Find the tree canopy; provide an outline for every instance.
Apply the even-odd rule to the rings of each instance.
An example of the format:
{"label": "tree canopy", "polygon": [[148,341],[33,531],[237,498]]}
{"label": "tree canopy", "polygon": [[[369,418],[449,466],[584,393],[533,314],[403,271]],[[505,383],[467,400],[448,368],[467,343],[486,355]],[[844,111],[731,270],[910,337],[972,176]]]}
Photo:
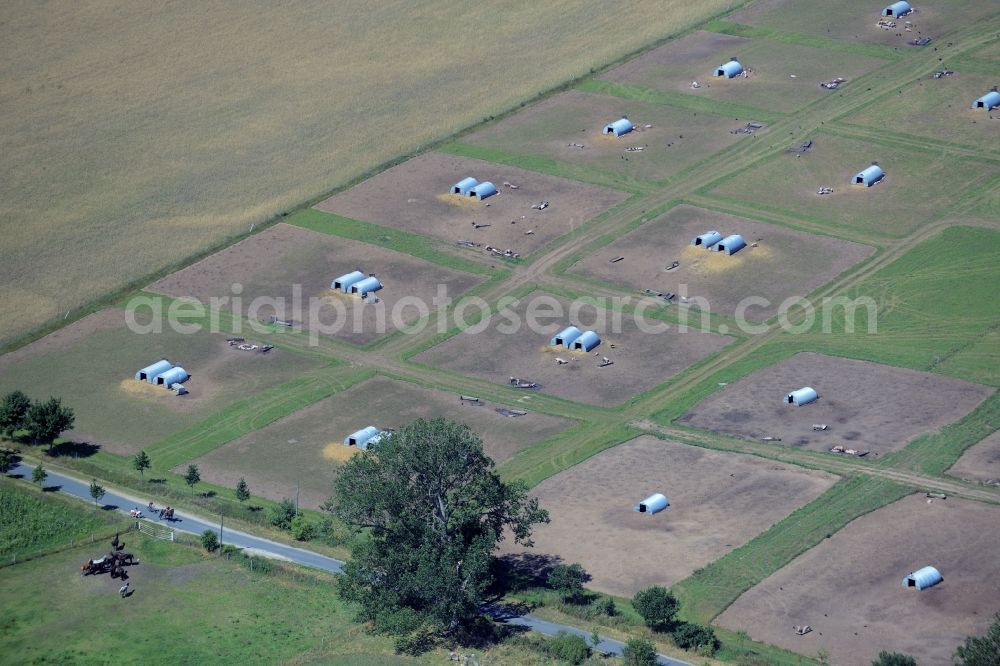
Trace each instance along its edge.
{"label": "tree canopy", "polygon": [[40,462],[32,471],[32,481],[40,486],[44,483],[48,475],[46,470]]}
{"label": "tree canopy", "polygon": [[548,521],[548,515],[519,483],[505,484],[494,471],[494,463],[484,452],[481,439],[466,426],[440,418],[429,421],[419,420],[396,431],[368,451],[349,460],[337,477],[334,496],[324,505],[350,526],[364,529],[370,537],[356,542],[340,586],[343,598],[360,604],[362,620],[373,620],[380,629],[401,634],[416,629],[451,632],[476,617],[491,579],[491,556],[507,530],[516,542],[530,546],[533,525]]}
{"label": "tree canopy", "polygon": [[241,477],[235,487],[235,496],[240,502],[244,502],[250,498],[251,494],[249,486],[243,477]]}
{"label": "tree canopy", "polygon": [[657,654],[654,644],[647,639],[636,637],[628,640],[623,650],[624,663],[628,666],[655,666],[657,662]]}
{"label": "tree canopy", "polygon": [[992,624],[984,636],[971,636],[967,638],[963,645],[959,646],[955,654],[955,662],[957,666],[1000,666],[1000,611],[995,616]]}
{"label": "tree canopy", "polygon": [[190,463],[185,474],[184,479],[188,486],[193,488],[201,479],[198,466]]}
{"label": "tree canopy", "polygon": [[75,422],[75,416],[73,410],[67,407],[63,407],[59,398],[52,397],[44,402],[36,402],[31,405],[26,414],[24,425],[29,431],[34,441],[47,443],[51,444],[61,433],[72,428]]}
{"label": "tree canopy", "polygon": [[90,495],[96,504],[98,502],[103,498],[106,492],[104,487],[97,483],[96,479],[93,479],[90,485],[89,490]]}
{"label": "tree canopy", "polygon": [[653,586],[635,594],[633,601],[633,606],[650,628],[661,631],[669,629],[673,624],[679,608],[679,603],[675,596],[665,588],[657,586]]}
{"label": "tree canopy", "polygon": [[565,601],[576,602],[582,598],[584,591],[584,583],[590,578],[580,563],[574,563],[569,565],[563,564],[556,565],[549,574],[547,580],[548,586],[559,592]]}
{"label": "tree canopy", "polygon": [[20,391],[14,391],[5,395],[0,405],[0,434],[11,438],[16,431],[25,427],[27,415],[31,405],[29,397]]}
{"label": "tree canopy", "polygon": [[148,455],[144,450],[140,450],[133,458],[132,462],[133,468],[140,472],[140,476],[144,476],[144,471],[150,468],[151,464],[151,461]]}
{"label": "tree canopy", "polygon": [[881,651],[877,659],[871,662],[871,666],[917,666],[916,660],[911,656],[895,652]]}

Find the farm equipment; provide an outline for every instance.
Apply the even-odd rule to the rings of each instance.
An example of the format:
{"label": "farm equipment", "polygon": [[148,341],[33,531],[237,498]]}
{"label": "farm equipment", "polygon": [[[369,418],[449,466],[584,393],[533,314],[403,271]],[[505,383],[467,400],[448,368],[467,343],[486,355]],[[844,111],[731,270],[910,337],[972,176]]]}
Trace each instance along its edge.
{"label": "farm equipment", "polygon": [[529,380],[517,378],[513,376],[509,378],[509,383],[512,387],[522,389],[537,389],[541,388],[538,383]]}

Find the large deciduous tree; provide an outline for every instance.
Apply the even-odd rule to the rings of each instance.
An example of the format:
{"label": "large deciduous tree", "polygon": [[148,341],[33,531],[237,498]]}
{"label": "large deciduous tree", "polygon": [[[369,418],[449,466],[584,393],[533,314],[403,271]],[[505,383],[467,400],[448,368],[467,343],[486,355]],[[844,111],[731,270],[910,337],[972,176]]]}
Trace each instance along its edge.
{"label": "large deciduous tree", "polygon": [[481,439],[466,426],[440,418],[429,421],[419,420],[396,431],[363,454],[351,458],[337,477],[334,496],[324,506],[350,525],[368,531],[369,538],[357,541],[340,586],[342,597],[361,605],[361,619],[374,621],[379,629],[396,633],[420,630],[449,633],[475,618],[491,580],[491,556],[507,530],[516,542],[530,547],[532,526],[548,521],[548,515],[520,483],[505,484],[494,471],[494,463],[484,452]]}
{"label": "large deciduous tree", "polygon": [[27,415],[31,405],[31,399],[21,391],[14,391],[5,395],[0,405],[0,435],[12,438],[16,431],[25,427]]}
{"label": "large deciduous tree", "polygon": [[52,397],[47,401],[33,403],[28,410],[25,421],[25,426],[30,432],[33,440],[51,445],[61,433],[72,428],[75,422],[75,416],[73,410],[67,407],[63,407],[59,398]]}

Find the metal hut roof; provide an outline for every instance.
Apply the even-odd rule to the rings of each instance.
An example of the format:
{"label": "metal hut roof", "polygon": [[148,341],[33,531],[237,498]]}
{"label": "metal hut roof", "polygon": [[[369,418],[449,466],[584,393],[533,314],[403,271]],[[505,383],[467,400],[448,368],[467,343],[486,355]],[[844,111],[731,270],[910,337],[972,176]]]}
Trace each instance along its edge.
{"label": "metal hut roof", "polygon": [[156,377],[165,372],[173,367],[171,363],[165,359],[163,359],[155,363],[142,369],[135,374],[135,379],[149,382],[150,383],[155,383]]}
{"label": "metal hut roof", "polygon": [[691,244],[697,246],[701,246],[707,250],[724,238],[721,233],[715,230],[710,230],[692,239]]}
{"label": "metal hut roof", "polygon": [[498,193],[496,186],[491,181],[485,181],[478,184],[469,191],[468,196],[474,196],[479,200],[483,200]]}
{"label": "metal hut roof", "polygon": [[807,386],[788,393],[785,397],[785,402],[799,406],[811,403],[819,398],[818,394],[815,389]]}
{"label": "metal hut roof", "polygon": [[355,293],[363,295],[382,289],[382,285],[376,277],[372,276],[368,276],[350,286],[350,293]]}
{"label": "metal hut roof", "polygon": [[723,64],[716,68],[715,72],[715,76],[718,77],[733,78],[739,75],[743,70],[743,66],[737,60],[733,59],[728,62]]}
{"label": "metal hut roof", "polygon": [[1000,92],[995,90],[986,93],[981,97],[973,101],[971,108],[982,108],[987,112],[994,108],[1000,106]]}
{"label": "metal hut roof", "polygon": [[901,17],[912,12],[912,7],[908,2],[901,0],[884,8],[882,12],[882,16],[895,17]]}
{"label": "metal hut roof", "polygon": [[388,437],[390,433],[386,431],[380,431],[358,447],[363,450],[367,450],[374,445],[378,444]]}
{"label": "metal hut roof", "polygon": [[339,290],[345,293],[348,293],[352,285],[365,279],[366,275],[358,269],[349,273],[336,278],[331,284],[331,289]]}
{"label": "metal hut roof", "polygon": [[624,117],[606,125],[603,130],[603,134],[612,134],[617,137],[621,136],[630,132],[634,129],[632,122]]}
{"label": "metal hut roof", "polygon": [[587,351],[588,352],[600,345],[601,341],[600,337],[593,331],[586,331],[573,342],[573,348],[577,350]]}
{"label": "metal hut roof", "polygon": [[634,511],[641,513],[646,513],[652,515],[657,513],[663,510],[669,506],[669,502],[666,496],[657,492],[643,500],[634,506]]}
{"label": "metal hut roof", "polygon": [[578,339],[583,334],[576,326],[568,326],[551,338],[550,343],[553,346],[563,345],[565,348],[570,349],[574,341]]}
{"label": "metal hut roof", "polygon": [[463,196],[467,196],[471,190],[479,184],[478,180],[472,177],[467,177],[454,184],[451,188],[451,194],[459,194]]}
{"label": "metal hut roof", "polygon": [[733,234],[719,241],[715,247],[717,251],[723,251],[727,255],[732,255],[748,245],[740,234]]}
{"label": "metal hut roof", "polygon": [[343,440],[343,444],[347,446],[356,446],[362,449],[366,449],[368,444],[372,439],[380,434],[379,429],[373,426],[368,426],[349,435]]}
{"label": "metal hut roof", "polygon": [[853,184],[861,184],[870,187],[876,183],[884,177],[884,172],[878,165],[873,164],[855,175],[853,179]]}
{"label": "metal hut roof", "polygon": [[189,378],[189,374],[181,366],[175,366],[156,377],[156,384],[170,388],[174,383],[181,384]]}
{"label": "metal hut roof", "polygon": [[903,579],[902,584],[904,588],[914,587],[919,590],[931,587],[943,581],[943,577],[937,569],[931,566],[926,566],[911,573]]}

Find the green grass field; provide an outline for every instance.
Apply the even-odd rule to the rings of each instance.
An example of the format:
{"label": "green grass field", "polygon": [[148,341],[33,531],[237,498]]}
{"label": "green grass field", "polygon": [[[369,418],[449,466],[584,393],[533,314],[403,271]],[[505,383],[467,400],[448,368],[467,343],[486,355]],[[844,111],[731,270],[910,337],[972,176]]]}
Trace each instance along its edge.
{"label": "green grass field", "polygon": [[[261,664],[349,664],[353,666],[384,666],[400,664],[439,664],[446,660],[447,650],[437,649],[417,658],[394,654],[392,638],[371,634],[367,627],[353,623],[354,610],[338,599],[336,577],[255,558],[252,572],[246,557],[207,555],[187,541],[171,543],[125,534],[128,550],[135,553],[140,564],[128,568],[133,594],[124,600],[116,593],[121,583],[105,575],[81,577],[78,564],[107,550],[107,543],[74,548],[0,569],[0,583],[6,592],[0,599],[0,649],[5,665],[51,663],[80,665],[104,663],[183,664],[230,663]],[[554,666],[558,663],[524,647],[503,644],[486,648],[458,649],[476,654],[482,662]]]}
{"label": "green grass field", "polygon": [[438,140],[737,4],[737,0],[707,0],[696,5],[676,0],[654,6],[634,0],[612,8],[596,1],[468,6],[445,0],[415,6],[399,1],[332,8],[316,0],[252,9],[232,0],[201,7],[163,6],[151,13],[121,1],[86,7],[68,1],[45,7],[19,0],[0,9],[3,38],[9,49],[0,104],[0,135],[4,136],[5,177],[0,180],[0,223],[5,229],[0,294],[9,311],[0,328],[3,343],[90,301],[185,259],[434,140]]}
{"label": "green grass field", "polygon": [[81,577],[78,564],[107,550],[107,543],[66,551],[0,570],[0,582],[6,591],[0,604],[0,649],[7,664],[50,663],[73,664],[103,663],[112,656],[119,663],[175,664],[182,663],[279,663],[320,647],[332,658],[348,658],[353,654],[387,657],[393,654],[389,642],[368,636],[361,627],[351,626],[351,612],[337,599],[333,577],[310,573],[294,575],[263,575],[218,557],[205,557],[194,548],[168,542],[154,542],[126,534],[128,549],[136,554],[141,564],[128,568],[133,595],[123,600],[116,592],[121,583],[105,575]]}
{"label": "green grass field", "polygon": [[[985,306],[1000,278],[1000,269],[991,254],[1000,242],[1000,232],[984,228],[952,227],[937,234],[847,292],[848,298],[872,298],[878,305],[877,334],[868,334],[868,317],[866,308],[858,308],[854,334],[847,333],[843,309],[837,307],[831,320],[832,334],[810,333],[810,343],[830,352],[923,370],[928,370],[1000,387],[1000,357],[995,344],[1000,318],[996,309]],[[823,325],[819,317],[814,332]]]}
{"label": "green grass field", "polygon": [[76,501],[56,496],[26,483],[0,477],[0,562],[6,564],[16,559],[22,560],[27,557],[44,551],[90,540],[93,535],[103,536],[118,527],[127,528],[128,520],[116,512],[107,512]]}
{"label": "green grass field", "polygon": [[[1000,174],[1000,166],[951,156],[933,149],[916,149],[885,142],[855,138],[823,132],[812,135],[813,148],[801,157],[783,152],[773,155],[710,189],[712,195],[761,210],[792,215],[812,222],[833,234],[853,238],[898,238],[913,233],[960,201],[962,193],[985,183]],[[868,188],[851,184],[852,177],[876,160],[887,174],[882,182]],[[833,194],[818,196],[817,189],[822,186],[834,188]]]}

